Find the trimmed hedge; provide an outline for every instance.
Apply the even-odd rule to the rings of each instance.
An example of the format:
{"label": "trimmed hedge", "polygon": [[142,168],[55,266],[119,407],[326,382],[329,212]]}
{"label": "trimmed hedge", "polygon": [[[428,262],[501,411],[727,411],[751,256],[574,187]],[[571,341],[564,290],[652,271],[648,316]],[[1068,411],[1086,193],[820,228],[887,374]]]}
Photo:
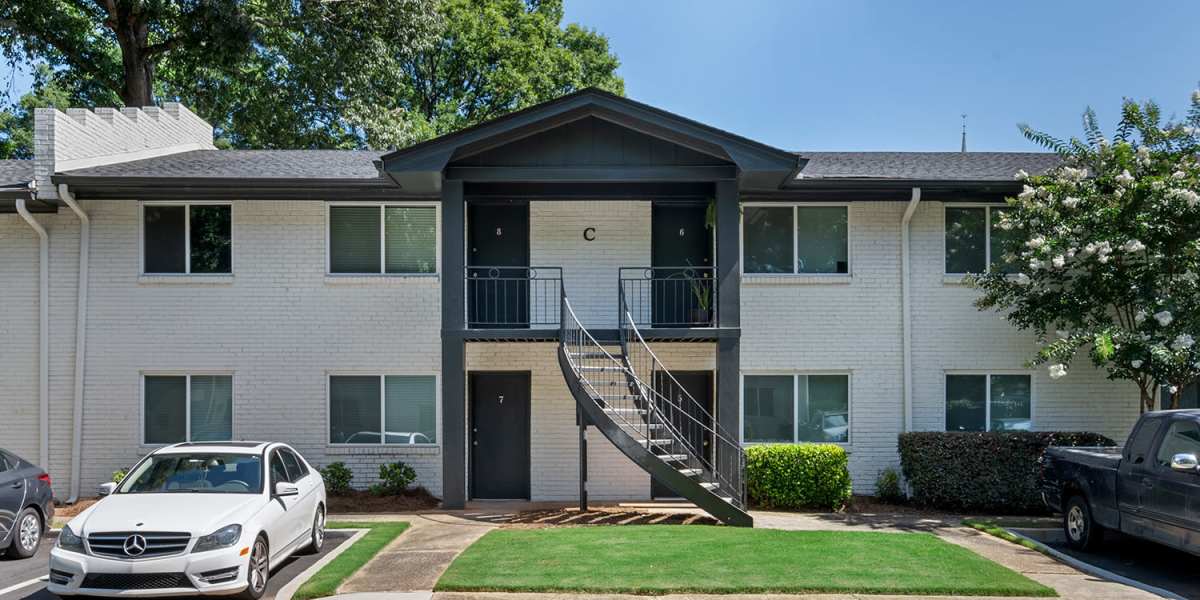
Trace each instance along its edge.
{"label": "trimmed hedge", "polygon": [[770,509],[799,509],[803,508],[836,510],[843,507],[851,496],[851,482],[848,470],[848,456],[844,448],[833,444],[771,444],[746,447],[746,477],[749,500],[754,506]]}
{"label": "trimmed hedge", "polygon": [[913,501],[919,505],[957,511],[982,511],[1010,514],[1044,514],[1047,510],[1040,497],[1040,460],[1047,446],[1114,446],[1114,442],[1101,434],[1087,432],[1022,432],[918,432],[899,434],[899,449],[903,474],[911,487]]}

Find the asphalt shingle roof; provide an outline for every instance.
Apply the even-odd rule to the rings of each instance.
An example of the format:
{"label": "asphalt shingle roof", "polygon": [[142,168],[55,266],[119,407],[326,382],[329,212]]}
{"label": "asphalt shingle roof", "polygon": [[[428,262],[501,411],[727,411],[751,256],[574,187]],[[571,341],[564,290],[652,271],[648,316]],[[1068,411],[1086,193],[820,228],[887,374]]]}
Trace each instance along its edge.
{"label": "asphalt shingle roof", "polygon": [[300,179],[381,180],[380,175],[373,162],[384,153],[377,151],[342,150],[196,150],[153,158],[68,171],[63,174],[71,176],[149,178],[278,179]]}
{"label": "asphalt shingle roof", "polygon": [[34,169],[32,160],[0,160],[0,188],[26,188],[34,178]]}
{"label": "asphalt shingle roof", "polygon": [[798,152],[799,157],[808,160],[800,172],[800,179],[818,178],[827,179],[893,179],[914,180],[1011,181],[1018,170],[1023,169],[1031,174],[1039,174],[1059,163],[1058,155],[1050,153],[981,152]]}

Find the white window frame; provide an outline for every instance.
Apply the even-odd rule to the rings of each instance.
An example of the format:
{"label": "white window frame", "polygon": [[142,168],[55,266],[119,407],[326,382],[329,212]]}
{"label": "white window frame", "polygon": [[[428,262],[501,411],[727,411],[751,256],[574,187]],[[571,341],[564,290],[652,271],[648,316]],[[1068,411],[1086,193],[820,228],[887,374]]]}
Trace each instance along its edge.
{"label": "white window frame", "polygon": [[[746,371],[741,373],[739,377],[738,440],[742,446],[749,446],[779,443],[790,443],[794,444],[811,443],[828,443],[850,448],[854,440],[853,411],[853,372],[848,370],[828,370],[806,371],[784,370],[768,370],[766,371]],[[847,439],[843,442],[811,442],[798,440],[799,428],[798,410],[799,394],[799,381],[801,376],[844,376],[847,380]],[[745,416],[745,378],[757,376],[788,376],[792,377],[793,397],[793,436],[791,442],[745,442],[744,420]]]}
{"label": "white window frame", "polygon": [[[771,273],[749,272],[745,271],[744,246],[744,210],[739,210],[739,268],[743,276],[754,278],[761,277],[832,279],[846,279],[851,277],[854,270],[853,247],[853,218],[849,202],[816,203],[800,202],[746,202],[741,204],[742,208],[760,207],[773,208],[792,208],[792,271],[788,273]],[[798,271],[798,256],[799,236],[797,232],[799,209],[807,207],[817,208],[824,207],[842,207],[846,209],[847,226],[846,239],[847,273],[802,273]]]}
{"label": "white window frame", "polygon": [[[352,448],[356,447],[400,449],[409,448],[436,448],[441,446],[443,437],[442,416],[442,388],[440,374],[428,372],[413,373],[368,371],[327,371],[325,379],[325,434],[327,446],[335,448]],[[433,377],[435,385],[434,395],[435,409],[435,425],[436,441],[431,443],[401,444],[386,442],[386,383],[384,379],[389,376],[408,377]],[[332,390],[331,379],[336,376],[378,377],[380,381],[380,390],[379,407],[381,419],[381,441],[377,443],[336,443],[331,440],[331,394]]]}
{"label": "white window frame", "polygon": [[1021,375],[1029,377],[1030,391],[1030,431],[1036,430],[1036,423],[1035,419],[1037,398],[1036,379],[1030,371],[1022,370],[946,370],[943,375],[942,382],[942,401],[941,405],[943,418],[942,431],[948,431],[947,426],[946,393],[948,376],[955,375],[964,375],[985,376],[985,432],[991,432],[991,377],[995,375]]}
{"label": "white window frame", "polygon": [[[229,376],[231,380],[230,424],[231,428],[231,439],[222,441],[233,441],[238,439],[236,422],[237,406],[236,379],[234,371],[213,371],[192,370],[188,371],[139,371],[139,395],[140,399],[139,414],[139,437],[141,446],[152,447],[163,447],[178,443],[191,442],[191,376]],[[185,377],[185,439],[181,442],[159,443],[151,443],[146,440],[145,420],[146,416],[146,390],[145,381],[147,376],[180,377]]]}
{"label": "white window frame", "polygon": [[944,275],[952,277],[964,277],[969,274],[964,272],[958,273],[946,271],[946,261],[947,245],[946,232],[949,222],[947,216],[948,210],[952,208],[968,208],[983,209],[985,213],[985,273],[990,271],[994,262],[992,255],[991,237],[993,209],[1003,209],[1010,208],[1006,205],[973,203],[958,202],[960,203],[945,203],[943,207],[943,225],[941,238],[942,252],[942,263]]}
{"label": "white window frame", "polygon": [[[187,276],[192,277],[231,277],[235,271],[236,248],[234,221],[235,223],[234,203],[229,201],[140,201],[138,215],[139,273],[144,276],[157,277]],[[230,206],[230,269],[228,273],[192,273],[191,256],[190,223],[190,206]],[[145,206],[183,207],[185,211],[184,245],[185,249],[185,269],[182,273],[172,272],[146,272],[145,215]]]}
{"label": "white window frame", "polygon": [[[374,202],[325,202],[325,275],[331,277],[438,277],[442,269],[442,213],[440,203],[435,201],[413,201],[397,202],[378,201]],[[435,212],[435,260],[434,271],[430,273],[407,272],[403,273],[386,273],[386,226],[384,210],[390,207],[400,208],[413,207],[433,208]],[[379,272],[336,273],[332,272],[332,260],[331,209],[337,207],[379,207],[380,215],[380,268]]]}

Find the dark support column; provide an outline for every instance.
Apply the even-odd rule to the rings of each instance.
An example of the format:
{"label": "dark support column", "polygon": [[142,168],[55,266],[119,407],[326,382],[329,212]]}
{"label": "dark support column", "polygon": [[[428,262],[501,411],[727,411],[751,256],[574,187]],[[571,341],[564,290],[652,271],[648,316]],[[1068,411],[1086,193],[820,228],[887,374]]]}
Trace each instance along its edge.
{"label": "dark support column", "polygon": [[584,512],[588,511],[587,488],[587,441],[586,437],[587,425],[586,417],[577,406],[577,420],[579,424],[579,511]]}
{"label": "dark support column", "polygon": [[[738,182],[734,180],[722,180],[715,184],[718,285],[717,302],[718,327],[737,330],[740,326],[740,210],[738,192]],[[740,376],[739,337],[735,334],[731,336],[724,335],[718,340],[717,355],[717,408],[716,415],[718,422],[736,441],[740,436],[740,416],[739,412]],[[734,464],[724,457],[718,457],[718,466]]]}
{"label": "dark support column", "polygon": [[466,494],[466,420],[465,332],[465,286],[464,282],[465,252],[464,236],[465,212],[462,181],[445,180],[442,189],[442,286],[442,405],[443,507],[449,509],[465,508]]}

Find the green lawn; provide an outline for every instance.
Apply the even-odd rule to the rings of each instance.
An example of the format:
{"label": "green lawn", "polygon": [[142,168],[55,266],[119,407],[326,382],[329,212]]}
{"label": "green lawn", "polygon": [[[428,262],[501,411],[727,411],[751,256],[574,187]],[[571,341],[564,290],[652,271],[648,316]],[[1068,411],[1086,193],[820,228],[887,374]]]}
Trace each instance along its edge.
{"label": "green lawn", "polygon": [[570,592],[659,594],[674,593],[809,593],[813,592],[968,595],[1055,596],[1054,591],[965,549],[924,533],[837,532],[813,532],[704,526],[647,525],[492,530],[454,560],[436,586],[442,591]]}
{"label": "green lawn", "polygon": [[339,586],[393,540],[409,527],[408,522],[328,522],[327,527],[331,529],[369,529],[370,531],[319,571],[299,588],[293,597],[294,600],[305,600],[333,595]]}

